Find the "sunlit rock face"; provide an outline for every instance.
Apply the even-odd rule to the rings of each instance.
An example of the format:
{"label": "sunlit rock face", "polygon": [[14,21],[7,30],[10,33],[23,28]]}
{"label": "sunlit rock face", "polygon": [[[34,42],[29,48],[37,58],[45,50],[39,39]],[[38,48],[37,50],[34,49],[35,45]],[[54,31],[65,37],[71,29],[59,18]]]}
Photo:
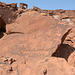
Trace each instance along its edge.
{"label": "sunlit rock face", "polygon": [[75,54],[75,23],[75,11],[73,10],[43,10],[35,6],[34,5],[33,9],[27,9],[27,6],[29,5],[25,5],[23,2],[22,4],[20,3],[21,6],[19,7],[16,6],[16,3],[7,4],[5,3],[0,2],[0,15],[1,13],[0,22],[0,28],[2,31],[5,27],[6,31],[7,32],[1,32],[0,37],[0,75],[60,75],[58,74],[65,75],[75,75],[75,60],[74,56]]}

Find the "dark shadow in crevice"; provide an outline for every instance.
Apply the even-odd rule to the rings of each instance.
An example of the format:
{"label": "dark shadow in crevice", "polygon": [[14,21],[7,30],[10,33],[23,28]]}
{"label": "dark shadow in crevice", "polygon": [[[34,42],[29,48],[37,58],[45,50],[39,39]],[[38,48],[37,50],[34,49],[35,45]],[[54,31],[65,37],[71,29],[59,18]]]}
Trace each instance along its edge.
{"label": "dark shadow in crevice", "polygon": [[6,33],[7,35],[14,34],[25,34],[22,32],[14,32],[10,31]]}
{"label": "dark shadow in crevice", "polygon": [[70,28],[63,36],[61,39],[61,44],[57,46],[59,47],[55,50],[57,51],[53,53],[52,56],[53,57],[57,57],[66,58],[64,59],[68,60],[68,58],[73,51],[74,53],[75,48],[74,48],[67,44],[63,44],[64,41],[67,36],[71,30]]}
{"label": "dark shadow in crevice", "polygon": [[53,53],[52,56],[52,57],[56,57],[65,58],[67,60],[70,55],[75,49],[75,48],[74,48],[67,44],[60,44],[56,50],[57,51]]}
{"label": "dark shadow in crevice", "polygon": [[62,45],[64,41],[67,36],[71,30],[70,28],[63,36],[61,39],[61,43]]}
{"label": "dark shadow in crevice", "polygon": [[5,35],[2,33],[6,33],[6,25],[0,29],[0,39]]}
{"label": "dark shadow in crevice", "polygon": [[4,36],[3,32],[0,31],[0,39]]}

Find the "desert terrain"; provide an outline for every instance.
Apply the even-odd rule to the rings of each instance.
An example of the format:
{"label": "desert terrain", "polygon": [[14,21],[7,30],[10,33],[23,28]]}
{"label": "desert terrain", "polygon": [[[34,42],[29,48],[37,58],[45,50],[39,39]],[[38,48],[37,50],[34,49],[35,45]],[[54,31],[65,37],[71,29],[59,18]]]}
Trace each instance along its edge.
{"label": "desert terrain", "polygon": [[33,6],[33,9],[27,9],[27,4],[20,3],[20,7],[17,7],[17,3],[5,4],[7,3],[1,2],[0,3],[0,75],[75,75],[75,10],[64,10],[60,9],[56,10],[43,10],[35,6]]}

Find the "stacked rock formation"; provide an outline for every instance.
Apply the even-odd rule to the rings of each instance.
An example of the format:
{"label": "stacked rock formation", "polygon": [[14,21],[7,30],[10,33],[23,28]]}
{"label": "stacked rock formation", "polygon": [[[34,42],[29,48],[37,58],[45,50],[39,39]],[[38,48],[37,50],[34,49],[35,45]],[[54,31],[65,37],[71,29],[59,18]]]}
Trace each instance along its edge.
{"label": "stacked rock formation", "polygon": [[[7,4],[3,2],[0,2],[0,16],[1,14],[3,18],[6,23],[9,23],[14,22],[18,15],[22,12],[25,12],[23,11],[27,8],[27,4],[21,3],[20,4],[20,10],[18,10],[17,3],[13,3]],[[24,7],[25,7],[25,8],[24,9]]]}

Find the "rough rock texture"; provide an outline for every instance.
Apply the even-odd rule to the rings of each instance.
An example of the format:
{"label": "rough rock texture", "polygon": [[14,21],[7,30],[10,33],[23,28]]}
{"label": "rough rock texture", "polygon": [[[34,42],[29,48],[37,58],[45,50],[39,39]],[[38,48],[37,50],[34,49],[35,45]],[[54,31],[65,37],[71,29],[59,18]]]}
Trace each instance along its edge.
{"label": "rough rock texture", "polygon": [[[5,8],[0,8],[0,14],[1,14],[3,18],[6,23],[10,23],[14,21],[15,21],[16,17],[17,17],[15,11],[14,13],[13,9]],[[8,13],[9,13],[9,14],[8,15]]]}
{"label": "rough rock texture", "polygon": [[14,56],[12,59],[14,60],[15,57],[15,61],[11,64],[10,65],[11,61],[10,62],[11,58],[12,57],[8,58],[3,58],[5,57],[0,58],[0,61],[3,60],[3,62],[0,62],[1,65],[0,74],[5,75],[26,75],[24,74],[28,75],[32,75],[30,74],[35,75],[51,75],[49,74],[54,75],[59,75],[60,72],[61,74],[62,75],[74,75],[75,73],[75,68],[67,64],[67,63],[64,59],[60,58],[50,58],[38,61],[38,62],[29,61],[25,61],[25,59],[18,56]]}
{"label": "rough rock texture", "polygon": [[33,6],[33,10],[36,11],[40,12],[40,14],[42,10],[40,8]]}
{"label": "rough rock texture", "polygon": [[[0,35],[0,50],[1,48],[0,55],[0,75],[60,75],[58,74],[65,75],[75,75],[75,62],[74,58],[75,52],[74,37],[75,29],[74,24],[75,26],[75,11],[73,10],[41,10],[41,9],[37,7],[33,7],[33,9],[27,9],[25,10],[20,8],[16,11],[15,12],[18,16],[15,22],[6,25],[6,33],[3,33],[3,36]],[[5,10],[3,7],[2,10]],[[5,18],[6,20],[6,17]]]}
{"label": "rough rock texture", "polygon": [[15,12],[17,9],[17,3],[15,3],[7,4],[3,2],[0,2],[0,16],[1,14],[3,18],[5,22],[5,23],[9,23],[13,22],[16,18],[17,16]]}
{"label": "rough rock texture", "polygon": [[71,66],[75,67],[75,51],[72,53],[71,53],[68,59],[68,62]]}
{"label": "rough rock texture", "polygon": [[67,36],[63,42],[63,43],[68,44],[73,47],[75,47],[75,25],[69,32]]}
{"label": "rough rock texture", "polygon": [[[55,18],[52,17],[42,16],[38,13],[34,11],[30,11],[32,12],[28,12],[24,14],[18,19],[17,19],[15,23],[8,25],[7,26],[7,34],[11,36],[8,37],[12,37],[12,35],[9,34],[15,33],[19,33],[17,34],[13,35],[14,38],[11,39],[17,41],[15,40],[17,39],[17,40],[18,40],[18,41],[16,45],[16,43],[12,45],[12,48],[10,49],[13,49],[13,45],[16,49],[18,43],[22,42],[21,41],[21,40],[19,40],[18,39],[20,39],[22,38],[26,38],[22,40],[23,41],[26,41],[22,44],[24,44],[22,48],[24,51],[24,52],[26,51],[31,52],[29,51],[33,52],[35,51],[37,53],[40,53],[40,57],[49,56],[51,56],[55,51],[57,48],[60,43],[61,45],[61,39],[63,36],[67,31],[70,27],[68,26],[70,25],[64,24],[58,24],[58,19],[57,21],[53,19]],[[19,38],[15,38],[15,37],[15,35],[24,35],[20,37],[18,37],[20,36],[16,36],[17,37]],[[42,54],[42,52],[46,52],[48,54]],[[30,56],[35,57],[34,53],[33,54]],[[8,44],[12,42],[10,40],[10,42]],[[8,49],[6,50],[9,50],[9,46]],[[9,40],[9,39],[10,38],[6,39]],[[38,57],[38,55],[35,56]],[[20,46],[19,49],[21,48]],[[35,13],[35,17],[34,15]]]}
{"label": "rough rock texture", "polygon": [[[71,54],[69,55],[69,57],[67,58],[69,64],[75,67],[75,57],[74,56],[75,56],[75,26],[71,28],[71,30],[69,32],[66,37],[65,40],[63,41],[63,44],[68,44],[71,48],[68,49],[68,48],[66,48],[67,50],[66,51],[68,51],[69,54],[69,51],[70,51]],[[70,50],[69,50],[70,49]],[[67,55],[67,54],[66,54]]]}
{"label": "rough rock texture", "polygon": [[27,9],[28,5],[24,3],[20,3],[20,8],[23,9]]}
{"label": "rough rock texture", "polygon": [[15,12],[16,9],[17,11],[17,3],[13,3],[7,4],[3,2],[0,2],[0,8],[13,8]]}
{"label": "rough rock texture", "polygon": [[6,4],[6,7],[11,8],[13,8],[15,12],[16,9],[17,11],[17,3],[9,3],[11,4]]}
{"label": "rough rock texture", "polygon": [[[22,4],[21,2],[20,7],[21,10],[17,10],[20,8],[17,7],[17,3],[13,3],[7,4],[3,2],[0,2],[0,16],[1,14],[6,24],[7,23],[8,24],[14,22],[19,15],[24,12],[25,12],[26,7],[27,9],[27,4]],[[24,10],[24,6],[26,6],[25,8]]]}

